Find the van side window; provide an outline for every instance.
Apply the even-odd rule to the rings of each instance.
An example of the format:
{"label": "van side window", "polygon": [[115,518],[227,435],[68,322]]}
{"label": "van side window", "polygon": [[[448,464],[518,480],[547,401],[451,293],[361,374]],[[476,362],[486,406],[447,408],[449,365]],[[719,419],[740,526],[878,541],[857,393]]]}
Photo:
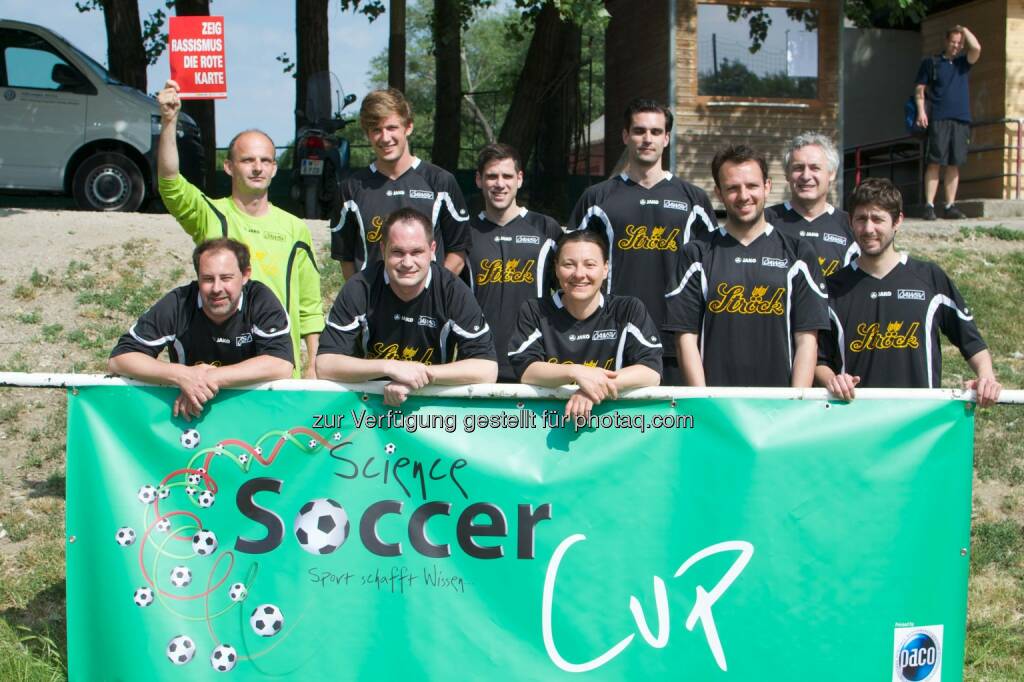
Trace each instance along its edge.
{"label": "van side window", "polygon": [[2,63],[5,67],[5,84],[9,87],[18,87],[51,90],[61,90],[62,86],[52,78],[55,65],[63,65],[67,68],[76,71],[44,41],[36,36],[20,31],[4,31],[1,42],[3,55]]}

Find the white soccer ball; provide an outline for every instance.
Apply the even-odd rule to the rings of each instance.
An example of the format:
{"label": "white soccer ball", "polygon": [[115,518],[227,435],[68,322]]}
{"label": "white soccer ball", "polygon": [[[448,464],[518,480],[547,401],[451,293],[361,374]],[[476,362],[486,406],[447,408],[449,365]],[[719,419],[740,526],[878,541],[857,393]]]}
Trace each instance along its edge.
{"label": "white soccer ball", "polygon": [[392,443],[388,443],[387,445],[386,443],[384,450],[387,455],[389,455],[393,454],[396,450],[396,446]]}
{"label": "white soccer ball", "polygon": [[163,517],[158,521],[156,525],[156,529],[161,532],[168,532],[171,527],[171,523],[169,518]]}
{"label": "white soccer ball", "polygon": [[147,484],[140,487],[137,496],[138,500],[143,504],[151,504],[157,499],[157,491],[154,486]]}
{"label": "white soccer ball", "polygon": [[209,556],[216,552],[218,546],[218,542],[214,532],[206,530],[200,530],[193,536],[192,541],[193,549],[198,556]]}
{"label": "white soccer ball", "polygon": [[263,451],[263,450],[261,446],[257,446],[253,448],[253,449],[256,455],[262,455]]}
{"label": "white soccer ball", "polygon": [[185,487],[185,491],[188,496],[193,496],[196,492],[196,488],[190,485]]}
{"label": "white soccer ball", "polygon": [[277,606],[270,604],[262,604],[255,608],[250,618],[250,624],[253,631],[258,635],[264,637],[271,637],[277,634],[282,629],[284,621],[284,616]]}
{"label": "white soccer ball", "polygon": [[215,448],[215,454],[220,455],[224,453],[224,447],[222,444],[218,444]]}
{"label": "white soccer ball", "polygon": [[316,449],[318,446],[319,442],[315,439],[310,439],[309,442],[309,449]]}
{"label": "white soccer ball", "polygon": [[187,475],[187,483],[192,486],[198,486],[202,479],[201,475],[197,473]]}
{"label": "white soccer ball", "polygon": [[211,665],[217,672],[227,672],[231,670],[235,667],[237,660],[237,653],[233,646],[222,644],[214,648],[210,658]]}
{"label": "white soccer ball", "polygon": [[170,580],[173,586],[180,588],[188,586],[191,582],[192,576],[191,570],[184,566],[177,566],[171,570]]}
{"label": "white soccer ball", "polygon": [[247,588],[242,582],[236,582],[231,585],[229,589],[229,598],[235,602],[240,602],[245,600],[247,596]]}
{"label": "white soccer ball", "polygon": [[161,485],[158,489],[158,495],[159,499],[166,499],[170,494],[170,488]]}
{"label": "white soccer ball", "polygon": [[248,462],[249,461],[249,457],[248,453],[242,453],[238,455],[237,459],[240,464],[244,464]]}
{"label": "white soccer ball", "polygon": [[115,538],[118,544],[123,547],[127,547],[135,542],[136,536],[135,531],[129,527],[120,527],[116,533]]}
{"label": "white soccer ball", "polygon": [[341,441],[342,439],[342,434],[339,432],[335,432],[332,437],[334,441]]}
{"label": "white soccer ball", "polygon": [[195,654],[195,646],[191,638],[185,635],[178,635],[170,640],[166,649],[166,654],[169,660],[176,665],[184,665],[191,661]]}
{"label": "white soccer ball", "polygon": [[135,604],[139,607],[147,607],[154,602],[154,593],[151,587],[146,586],[142,587],[139,587],[134,593],[133,599]]}
{"label": "white soccer ball", "polygon": [[343,507],[333,499],[319,498],[308,502],[299,510],[294,522],[294,534],[303,550],[315,555],[324,555],[335,551],[347,538],[349,531],[349,520]]}
{"label": "white soccer ball", "polygon": [[200,435],[198,431],[190,428],[186,430],[181,434],[180,441],[182,446],[187,449],[193,449],[197,447],[200,441]]}
{"label": "white soccer ball", "polygon": [[203,508],[208,508],[214,505],[215,499],[215,494],[208,490],[204,490],[198,494],[197,501],[198,505]]}

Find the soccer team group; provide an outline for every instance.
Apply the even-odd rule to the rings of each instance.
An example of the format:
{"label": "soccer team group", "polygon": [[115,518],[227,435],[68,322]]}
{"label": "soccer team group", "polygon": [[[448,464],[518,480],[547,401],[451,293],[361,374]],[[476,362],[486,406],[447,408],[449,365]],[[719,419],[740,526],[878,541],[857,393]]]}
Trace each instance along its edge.
{"label": "soccer team group", "polygon": [[[302,221],[268,202],[268,186],[277,169],[273,142],[260,130],[243,131],[232,140],[224,167],[232,182],[231,196],[211,200],[180,175],[175,135],[180,106],[176,84],[170,80],[159,94],[162,122],[158,157],[159,191],[169,211],[198,245],[192,256],[198,280],[170,292],[139,318],[113,349],[109,364],[112,373],[179,387],[174,416],[197,417],[220,388],[295,376],[352,382],[383,379],[385,404],[400,406],[411,392],[430,384],[517,382],[542,386],[575,385],[565,413],[579,417],[626,389],[650,386],[824,386],[839,399],[853,399],[856,387],[939,387],[941,369],[940,332],[957,346],[977,376],[968,383],[982,406],[995,402],[1001,390],[986,346],[956,286],[939,267],[896,250],[894,240],[903,220],[901,192],[886,180],[866,179],[847,200],[849,214],[827,203],[840,158],[827,136],[809,132],[792,139],[783,156],[791,200],[766,209],[771,185],[764,156],[743,144],[723,148],[710,168],[727,218],[719,226],[708,194],[662,167],[674,117],[661,103],[637,98],[623,114],[624,171],[585,190],[564,230],[554,219],[518,204],[524,174],[515,149],[492,143],[480,150],[475,181],[482,191],[484,210],[472,217],[451,173],[415,157],[408,146],[414,118],[408,102],[399,90],[376,90],[365,97],[358,117],[377,159],[343,181],[340,212],[331,219],[331,257],[339,261],[346,281],[325,318],[310,232]],[[170,363],[157,359],[166,347]]]}

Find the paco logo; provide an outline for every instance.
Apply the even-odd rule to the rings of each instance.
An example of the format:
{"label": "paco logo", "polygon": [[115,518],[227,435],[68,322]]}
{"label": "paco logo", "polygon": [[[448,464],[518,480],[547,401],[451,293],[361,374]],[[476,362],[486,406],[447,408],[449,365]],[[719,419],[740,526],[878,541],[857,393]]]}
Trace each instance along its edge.
{"label": "paco logo", "polygon": [[609,329],[605,330],[595,330],[592,335],[592,340],[596,341],[609,340],[615,340],[617,337],[617,330],[613,329]]}
{"label": "paco logo", "polygon": [[521,244],[540,245],[540,236],[524,235],[516,235],[515,240],[515,244]]}
{"label": "paco logo", "polygon": [[252,342],[252,333],[245,333],[247,334],[240,335],[236,337],[235,342],[236,348],[241,346]]}
{"label": "paco logo", "polygon": [[761,265],[766,267],[785,268],[788,266],[788,260],[768,257],[762,257],[761,261]]}
{"label": "paco logo", "polygon": [[687,202],[684,202],[672,200],[664,200],[661,205],[666,209],[684,211],[689,211],[689,206]]}
{"label": "paco logo", "polygon": [[941,661],[943,630],[943,625],[894,628],[893,682],[941,682]]}
{"label": "paco logo", "polygon": [[404,196],[405,192],[404,190],[387,190],[386,192],[386,196],[392,197],[393,196]]}
{"label": "paco logo", "polygon": [[434,318],[427,316],[420,315],[416,323],[420,326],[424,326],[432,328],[437,328],[437,322]]}
{"label": "paco logo", "polygon": [[900,300],[918,300],[922,301],[926,299],[926,295],[923,290],[909,289],[899,289],[897,292],[897,298]]}
{"label": "paco logo", "polygon": [[841,235],[829,233],[825,233],[822,237],[823,241],[834,243],[845,246],[848,242],[847,238]]}
{"label": "paco logo", "polygon": [[432,200],[435,198],[435,194],[433,192],[421,190],[409,190],[409,199],[421,199]]}

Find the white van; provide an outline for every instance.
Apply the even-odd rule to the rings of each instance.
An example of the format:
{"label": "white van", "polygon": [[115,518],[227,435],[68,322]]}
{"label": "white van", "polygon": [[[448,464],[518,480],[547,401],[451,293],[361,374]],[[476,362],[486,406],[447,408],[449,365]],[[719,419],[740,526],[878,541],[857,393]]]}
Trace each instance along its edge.
{"label": "white van", "polygon": [[[156,152],[160,123],[157,100],[116,80],[101,65],[54,32],[36,25],[0,19],[0,191],[54,192],[72,195],[78,206],[86,210],[135,211],[148,199],[156,197]],[[197,185],[201,175],[202,150],[197,124],[183,113],[179,118],[178,140],[182,173]]]}

